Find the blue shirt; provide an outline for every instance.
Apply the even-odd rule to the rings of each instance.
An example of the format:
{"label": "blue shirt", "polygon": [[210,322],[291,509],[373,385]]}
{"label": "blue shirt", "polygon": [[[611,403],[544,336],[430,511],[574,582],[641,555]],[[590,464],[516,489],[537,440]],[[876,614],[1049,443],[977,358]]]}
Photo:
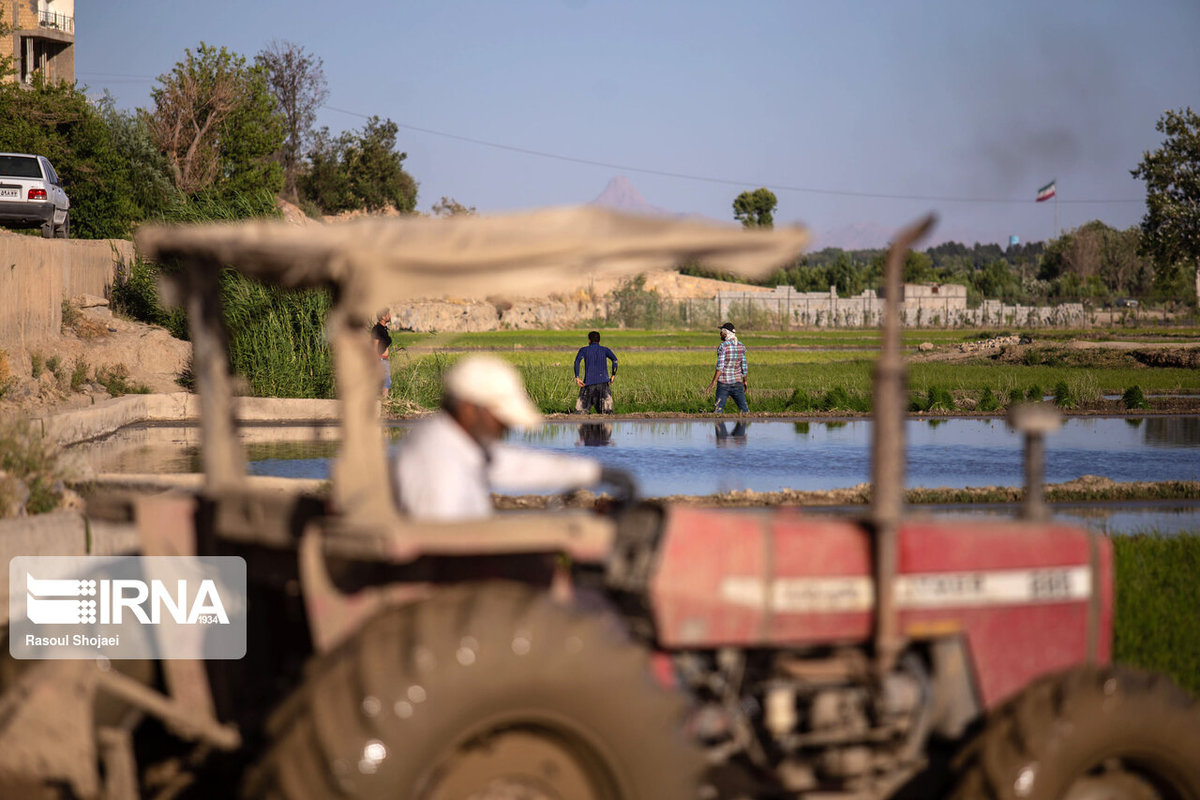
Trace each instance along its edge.
{"label": "blue shirt", "polygon": [[610,349],[597,343],[580,348],[574,362],[574,371],[577,379],[580,375],[580,361],[584,362],[585,385],[591,385],[609,382],[606,359],[612,362],[612,375],[616,374],[618,363],[617,357]]}

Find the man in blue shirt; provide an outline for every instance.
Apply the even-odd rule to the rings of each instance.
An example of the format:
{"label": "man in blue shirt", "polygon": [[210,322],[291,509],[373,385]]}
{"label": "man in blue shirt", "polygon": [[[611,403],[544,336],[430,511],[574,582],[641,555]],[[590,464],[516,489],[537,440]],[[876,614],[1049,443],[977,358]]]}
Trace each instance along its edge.
{"label": "man in blue shirt", "polygon": [[[608,348],[599,344],[601,335],[596,331],[590,331],[588,335],[589,344],[579,349],[574,362],[575,381],[580,389],[575,409],[576,413],[583,413],[593,409],[599,413],[613,414],[613,403],[610,388],[617,372],[618,360],[614,353]],[[584,378],[580,377],[580,361],[584,362]],[[609,376],[606,361],[612,361],[612,372]]]}
{"label": "man in blue shirt", "polygon": [[745,396],[745,390],[748,386],[747,375],[748,371],[745,346],[738,341],[733,323],[725,322],[720,329],[721,343],[718,347],[716,369],[712,380],[707,388],[709,392],[716,386],[715,409],[716,413],[722,413],[727,399],[732,397],[743,414],[749,411]]}

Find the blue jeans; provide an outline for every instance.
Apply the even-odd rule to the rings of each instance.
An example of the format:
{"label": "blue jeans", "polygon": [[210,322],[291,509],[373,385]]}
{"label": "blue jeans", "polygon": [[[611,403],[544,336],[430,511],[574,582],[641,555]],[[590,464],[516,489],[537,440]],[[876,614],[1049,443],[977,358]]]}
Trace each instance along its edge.
{"label": "blue jeans", "polygon": [[390,359],[382,358],[380,359],[381,369],[382,389],[384,393],[389,393],[392,385],[392,378],[390,364]]}
{"label": "blue jeans", "polygon": [[744,387],[742,383],[730,383],[718,382],[716,386],[716,396],[715,411],[719,413],[723,411],[726,399],[732,397],[741,412],[748,412],[748,407],[745,395]]}

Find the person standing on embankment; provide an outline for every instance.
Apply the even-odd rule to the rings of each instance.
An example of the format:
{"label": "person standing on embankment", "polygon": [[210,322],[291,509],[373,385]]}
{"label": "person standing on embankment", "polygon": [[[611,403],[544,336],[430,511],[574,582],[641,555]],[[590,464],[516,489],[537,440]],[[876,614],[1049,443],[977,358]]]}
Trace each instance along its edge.
{"label": "person standing on embankment", "polygon": [[381,359],[381,398],[386,399],[390,392],[392,381],[390,362],[391,336],[388,326],[391,319],[390,310],[384,307],[377,315],[377,321],[372,328],[371,333],[376,355]]}

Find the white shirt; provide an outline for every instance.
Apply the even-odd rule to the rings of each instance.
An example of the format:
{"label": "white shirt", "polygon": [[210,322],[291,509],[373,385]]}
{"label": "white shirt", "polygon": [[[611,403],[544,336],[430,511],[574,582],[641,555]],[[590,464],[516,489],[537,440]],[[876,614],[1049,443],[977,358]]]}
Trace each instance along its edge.
{"label": "white shirt", "polygon": [[485,458],[484,450],[444,411],[417,424],[403,442],[393,461],[392,472],[401,509],[416,520],[451,521],[487,517],[493,513],[492,486],[509,490],[546,491],[571,489],[598,483],[602,466],[595,460],[540,452],[496,442],[488,448],[489,458]]}

